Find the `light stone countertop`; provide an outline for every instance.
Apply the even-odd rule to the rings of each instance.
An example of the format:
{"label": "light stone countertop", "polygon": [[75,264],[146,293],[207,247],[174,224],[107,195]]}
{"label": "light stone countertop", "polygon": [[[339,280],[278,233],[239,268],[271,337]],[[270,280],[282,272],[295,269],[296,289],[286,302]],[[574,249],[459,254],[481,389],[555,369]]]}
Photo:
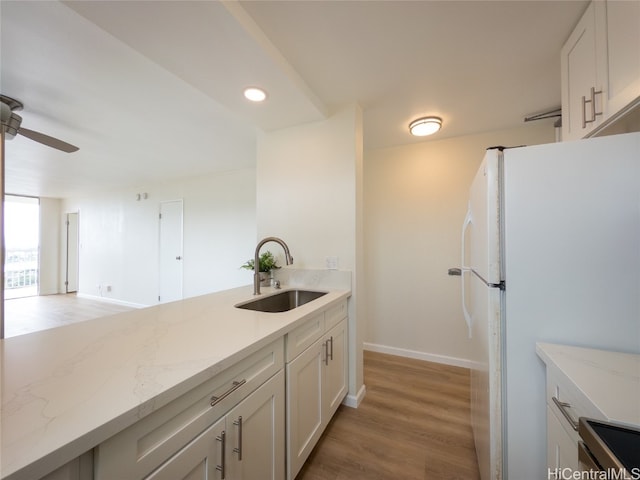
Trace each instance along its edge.
{"label": "light stone countertop", "polygon": [[[287,333],[317,311],[334,305],[350,296],[350,289],[336,289],[310,303],[284,313],[264,313],[235,308],[234,304],[253,299],[252,286],[247,286],[25,335],[0,340],[2,404],[0,419],[0,478],[10,480],[39,478],[80,455],[155,410],[175,399],[240,360]],[[270,288],[263,288],[263,295],[274,291]]]}
{"label": "light stone countertop", "polygon": [[555,368],[563,375],[572,381],[593,404],[604,414],[608,421],[616,422],[634,426],[640,425],[640,355],[563,345],[544,343],[537,343],[536,352],[548,367]]}

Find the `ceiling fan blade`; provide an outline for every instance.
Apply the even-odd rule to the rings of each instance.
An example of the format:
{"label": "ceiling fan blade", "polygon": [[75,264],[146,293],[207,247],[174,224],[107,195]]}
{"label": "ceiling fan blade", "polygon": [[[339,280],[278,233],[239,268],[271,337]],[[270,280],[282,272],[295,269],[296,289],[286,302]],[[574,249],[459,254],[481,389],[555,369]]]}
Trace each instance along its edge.
{"label": "ceiling fan blade", "polygon": [[68,143],[62,141],[58,139],[35,131],[20,127],[17,133],[37,142],[45,145],[62,151],[67,153],[71,153],[80,149],[75,146]]}

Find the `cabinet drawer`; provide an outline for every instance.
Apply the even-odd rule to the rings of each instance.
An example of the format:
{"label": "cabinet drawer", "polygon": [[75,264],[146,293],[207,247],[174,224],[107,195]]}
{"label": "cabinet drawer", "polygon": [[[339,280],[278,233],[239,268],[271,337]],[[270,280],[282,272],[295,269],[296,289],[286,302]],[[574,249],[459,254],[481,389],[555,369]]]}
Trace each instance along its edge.
{"label": "cabinet drawer", "polygon": [[333,307],[332,307],[325,311],[325,327],[326,331],[330,330],[334,326],[347,317],[348,313],[347,306],[347,301],[346,300]]}
{"label": "cabinet drawer", "polygon": [[95,450],[96,457],[95,480],[112,480],[118,478],[142,478],[165,461],[228,411],[241,400],[284,367],[284,340],[280,339],[240,361],[194,389],[102,443]]}
{"label": "cabinet drawer", "polygon": [[[577,445],[579,437],[578,433],[572,425],[573,421],[577,422],[580,416],[585,416],[598,419],[604,419],[602,415],[599,411],[577,387],[575,384],[562,375],[555,369],[547,369],[547,404],[560,421],[562,426],[575,443]],[[572,418],[571,422],[567,417]]]}
{"label": "cabinet drawer", "polygon": [[286,358],[287,362],[291,361],[323,335],[325,331],[325,315],[324,312],[310,318],[301,325],[287,334],[286,347]]}

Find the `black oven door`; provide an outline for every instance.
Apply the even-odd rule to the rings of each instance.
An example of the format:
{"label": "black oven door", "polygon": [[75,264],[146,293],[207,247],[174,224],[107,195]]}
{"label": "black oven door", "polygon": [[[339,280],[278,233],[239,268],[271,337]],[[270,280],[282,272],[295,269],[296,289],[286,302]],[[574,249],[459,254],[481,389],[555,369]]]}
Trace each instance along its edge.
{"label": "black oven door", "polygon": [[601,471],[602,469],[597,462],[595,458],[588,449],[584,442],[580,441],[578,445],[578,458],[581,471]]}
{"label": "black oven door", "polygon": [[579,433],[581,440],[579,447],[579,459],[582,470],[605,471],[615,471],[618,478],[640,478],[640,428],[581,417],[579,421]]}

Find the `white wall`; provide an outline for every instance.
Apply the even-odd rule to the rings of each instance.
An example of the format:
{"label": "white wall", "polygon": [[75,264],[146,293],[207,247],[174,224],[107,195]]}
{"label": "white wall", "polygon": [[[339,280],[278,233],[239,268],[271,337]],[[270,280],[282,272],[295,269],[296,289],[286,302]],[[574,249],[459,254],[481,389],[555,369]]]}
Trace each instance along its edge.
{"label": "white wall", "polygon": [[[272,235],[282,236],[289,246],[295,261],[296,268],[325,268],[325,256],[338,256],[340,269],[352,270],[355,266],[355,189],[356,175],[355,162],[354,115],[352,111],[345,111],[324,122],[316,122],[261,135],[258,139],[257,178],[257,207],[258,233],[260,237]],[[264,246],[282,259],[281,249],[276,245]]]}
{"label": "white wall", "polygon": [[[98,194],[89,198],[67,199],[63,202],[62,213],[79,211],[80,248],[79,275],[79,294],[106,297],[119,301],[142,305],[157,304],[158,289],[159,205],[162,201],[183,199],[184,248],[183,252],[184,298],[252,283],[251,273],[238,268],[252,256],[256,235],[255,198],[255,170],[247,169],[226,173],[182,180],[167,184],[151,185],[128,190]],[[136,201],[136,193],[147,193],[149,198]],[[106,292],[105,285],[111,285],[112,291]]]}
{"label": "white wall", "polygon": [[39,271],[39,294],[43,295],[58,294],[64,286],[59,283],[60,258],[59,253],[60,249],[61,233],[60,227],[61,203],[60,199],[49,198],[41,197],[39,203],[40,210]]}
{"label": "white wall", "polygon": [[369,151],[365,153],[364,191],[365,195],[365,254],[367,318],[365,348],[395,354],[459,365],[467,365],[472,355],[468,350],[467,332],[460,305],[460,277],[447,276],[447,268],[460,266],[461,224],[466,212],[468,188],[488,146],[549,143],[555,140],[555,131],[549,122],[515,129]]}
{"label": "white wall", "polygon": [[[339,269],[352,271],[352,297],[350,303],[350,395],[356,398],[363,384],[362,367],[362,336],[364,313],[360,282],[362,233],[360,227],[362,220],[361,181],[362,175],[362,115],[359,107],[352,105],[324,121],[311,123],[260,135],[258,139],[257,170],[257,227],[258,239],[268,236],[279,236],[289,245],[296,269],[325,269],[325,257],[338,256]],[[277,244],[263,246],[282,259],[281,249]]]}

